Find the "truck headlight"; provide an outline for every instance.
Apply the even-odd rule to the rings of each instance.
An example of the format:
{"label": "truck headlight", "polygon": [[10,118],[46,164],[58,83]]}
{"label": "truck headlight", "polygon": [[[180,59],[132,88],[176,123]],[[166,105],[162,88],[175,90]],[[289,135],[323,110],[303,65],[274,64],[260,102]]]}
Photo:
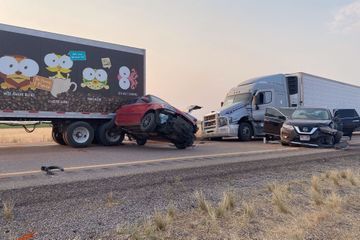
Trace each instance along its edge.
{"label": "truck headlight", "polygon": [[228,124],[228,122],[226,117],[220,117],[218,120],[219,127],[220,127],[224,126]]}
{"label": "truck headlight", "polygon": [[293,130],[294,129],[293,125],[292,125],[285,123],[282,125],[282,129],[283,128],[287,130]]}

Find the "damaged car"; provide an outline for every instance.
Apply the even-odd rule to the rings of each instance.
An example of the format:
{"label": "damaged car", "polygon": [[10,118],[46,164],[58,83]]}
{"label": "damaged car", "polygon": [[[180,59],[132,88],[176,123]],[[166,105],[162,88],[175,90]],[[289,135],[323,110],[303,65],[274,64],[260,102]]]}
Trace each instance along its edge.
{"label": "damaged car", "polygon": [[340,142],[341,137],[343,136],[343,132],[341,130],[341,119],[333,117],[329,109],[321,108],[284,108],[282,109],[270,108],[266,110],[264,125],[264,130],[267,137],[279,138],[282,145],[300,145],[316,147],[331,147]]}
{"label": "damaged car", "polygon": [[193,145],[195,138],[195,134],[198,130],[197,123],[197,119],[190,114],[191,111],[202,107],[195,105],[190,108],[188,112],[184,112],[172,106],[163,100],[153,95],[146,95],[135,100],[134,102],[120,106],[117,111],[114,119],[112,129],[109,133],[113,132],[115,137],[120,135],[121,142],[123,139],[125,134],[136,141],[137,145],[145,145],[148,140],[165,140],[174,144],[179,149],[184,149]]}

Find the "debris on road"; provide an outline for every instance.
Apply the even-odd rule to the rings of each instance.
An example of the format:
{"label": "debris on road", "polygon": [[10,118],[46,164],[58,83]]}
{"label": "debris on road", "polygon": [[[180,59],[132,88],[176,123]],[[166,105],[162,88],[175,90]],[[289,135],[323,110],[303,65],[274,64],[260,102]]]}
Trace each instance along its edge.
{"label": "debris on road", "polygon": [[54,171],[59,171],[64,172],[64,168],[57,166],[43,166],[41,167],[41,171],[47,172],[45,173],[48,175],[53,175],[55,174]]}

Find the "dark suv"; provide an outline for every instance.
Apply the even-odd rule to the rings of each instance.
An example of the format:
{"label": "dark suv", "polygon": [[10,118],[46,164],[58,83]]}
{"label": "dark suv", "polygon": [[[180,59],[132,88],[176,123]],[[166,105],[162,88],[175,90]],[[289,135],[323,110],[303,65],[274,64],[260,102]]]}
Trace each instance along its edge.
{"label": "dark suv", "polygon": [[351,139],[353,131],[354,131],[359,128],[360,128],[360,118],[358,114],[355,109],[336,109],[338,110],[334,110],[334,117],[339,119],[341,120],[341,124],[340,128],[343,132],[345,137],[346,136],[349,136],[350,138]]}

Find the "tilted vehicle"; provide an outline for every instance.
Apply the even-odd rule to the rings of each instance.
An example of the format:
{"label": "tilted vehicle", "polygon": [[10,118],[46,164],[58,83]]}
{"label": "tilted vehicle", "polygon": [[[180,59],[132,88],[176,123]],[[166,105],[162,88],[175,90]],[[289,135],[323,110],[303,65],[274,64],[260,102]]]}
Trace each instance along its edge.
{"label": "tilted vehicle", "polygon": [[305,73],[300,72],[291,74],[278,74],[250,79],[242,82],[240,84],[229,90],[220,109],[205,115],[202,124],[202,138],[218,139],[224,137],[237,137],[243,141],[249,140],[253,137],[265,136],[263,130],[265,109],[271,107],[281,108],[286,107],[323,107],[331,110],[348,108],[353,109],[360,110],[360,87],[353,85]]}
{"label": "tilted vehicle", "polygon": [[[151,95],[147,95],[137,99],[131,103],[120,106],[116,113],[114,121],[108,125],[105,129],[100,132],[105,133],[100,136],[102,142],[106,142],[110,145],[121,143],[125,134],[135,139],[138,145],[145,145],[148,139],[171,141],[178,149],[185,149],[185,148],[193,145],[195,138],[195,134],[198,129],[196,124],[197,120],[188,113],[179,110],[158,97]],[[192,109],[198,109],[197,106]]]}
{"label": "tilted vehicle", "polygon": [[295,145],[318,146],[332,146],[340,141],[341,137],[343,136],[343,132],[338,128],[341,128],[341,119],[332,117],[331,111],[329,109],[321,108],[305,108],[287,109],[287,112],[282,109],[269,108],[266,111],[264,123],[264,130],[268,139],[272,137],[274,138],[279,137],[282,144],[285,145]]}

